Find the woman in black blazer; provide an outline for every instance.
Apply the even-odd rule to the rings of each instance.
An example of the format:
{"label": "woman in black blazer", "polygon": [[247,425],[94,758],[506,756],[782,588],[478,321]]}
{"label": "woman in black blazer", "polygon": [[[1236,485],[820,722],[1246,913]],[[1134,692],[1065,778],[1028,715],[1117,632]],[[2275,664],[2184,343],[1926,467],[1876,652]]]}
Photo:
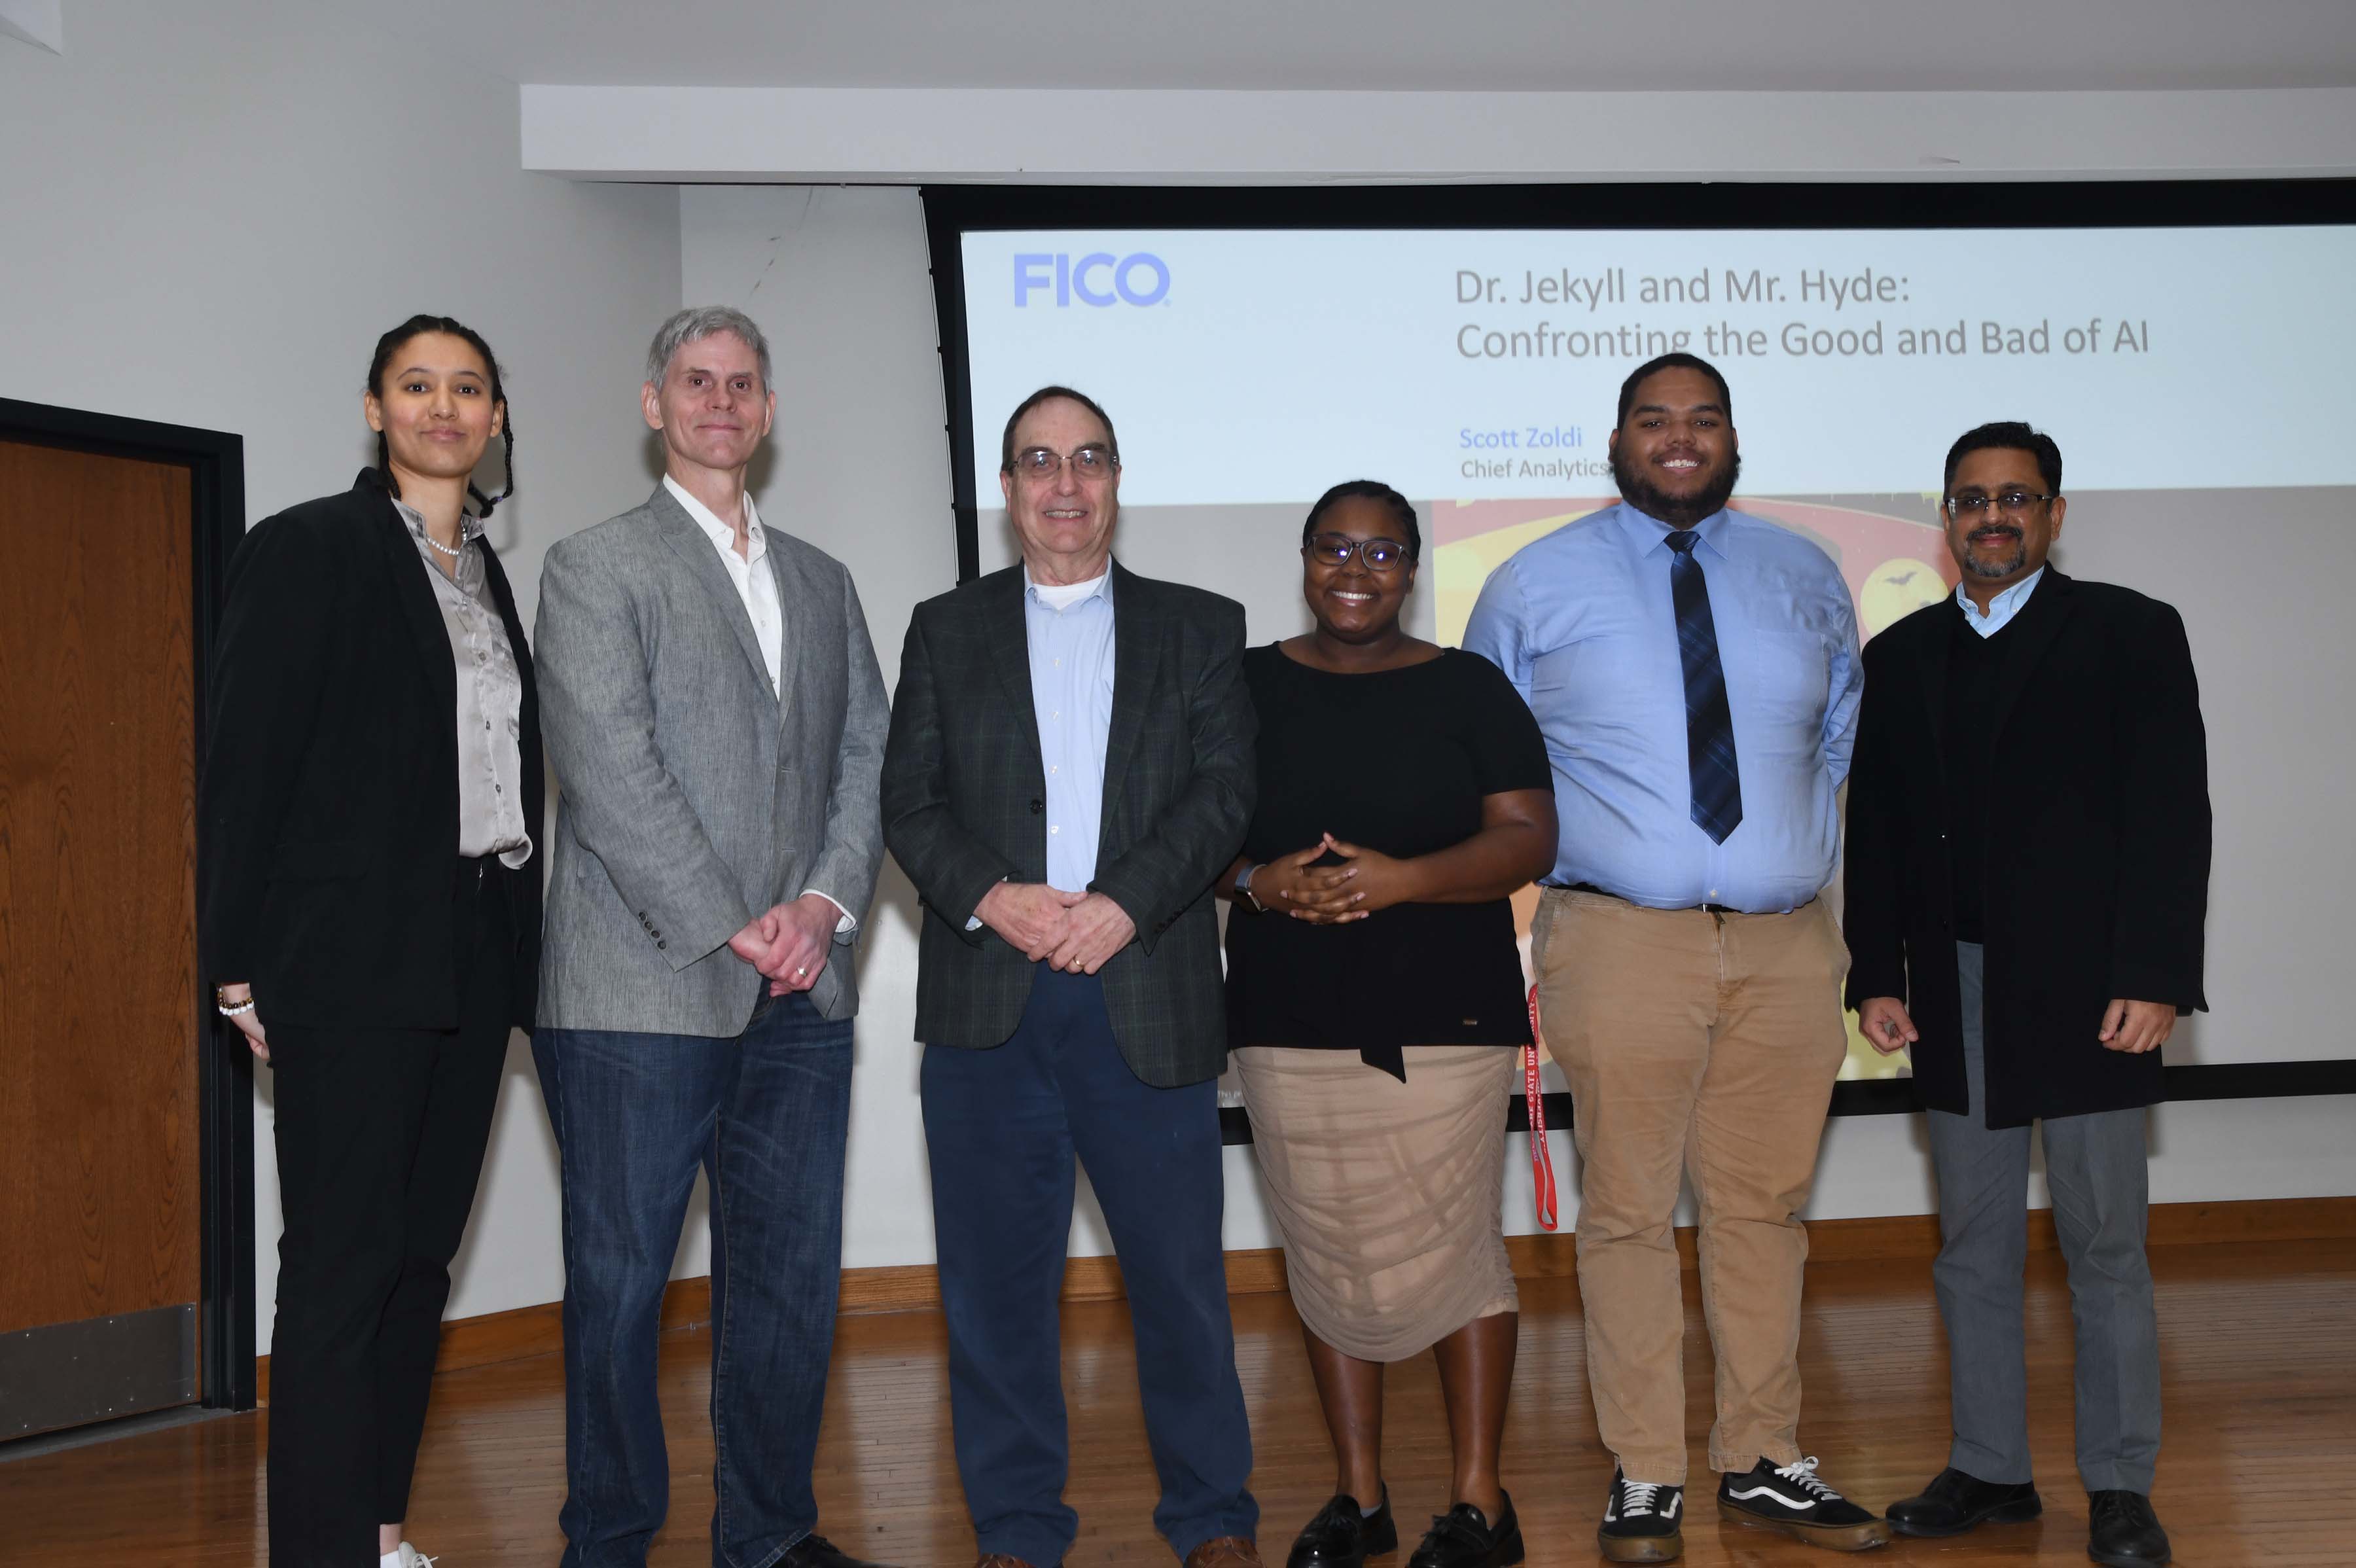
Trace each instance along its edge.
{"label": "woman in black blazer", "polygon": [[382,338],[370,366],[362,411],[379,435],[379,461],[352,488],[266,519],[247,535],[230,568],[201,803],[200,931],[218,1005],[274,1073],[276,1155],[283,1204],[268,1457],[271,1560],[285,1568],[414,1567],[402,1528],[455,1255],[475,1196],[510,1030],[532,1023],[538,956],[542,769],[530,658],[507,580],[479,526],[497,503],[470,482],[492,438],[506,438],[511,494],[513,441],[497,360],[481,337],[450,318],[416,316]]}

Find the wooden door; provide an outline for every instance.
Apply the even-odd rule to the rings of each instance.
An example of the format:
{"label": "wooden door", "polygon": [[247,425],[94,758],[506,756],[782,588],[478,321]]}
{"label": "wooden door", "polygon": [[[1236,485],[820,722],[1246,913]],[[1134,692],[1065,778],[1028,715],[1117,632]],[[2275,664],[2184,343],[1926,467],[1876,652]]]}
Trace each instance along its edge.
{"label": "wooden door", "polygon": [[0,439],[0,1439],[191,1402],[197,1397],[200,1222],[198,1071],[191,472],[183,466]]}

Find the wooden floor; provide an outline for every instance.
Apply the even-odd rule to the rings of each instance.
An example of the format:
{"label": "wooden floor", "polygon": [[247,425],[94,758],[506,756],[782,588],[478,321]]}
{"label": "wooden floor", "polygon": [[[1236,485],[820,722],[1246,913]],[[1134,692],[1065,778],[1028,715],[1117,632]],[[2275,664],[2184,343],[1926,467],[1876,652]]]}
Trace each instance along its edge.
{"label": "wooden floor", "polygon": [[[2156,1249],[2168,1407],[2156,1501],[2186,1568],[2356,1563],[2356,1245],[2340,1240],[2221,1244]],[[0,1563],[46,1568],[104,1563],[239,1564],[264,1562],[261,1464],[266,1412],[0,1464]],[[941,1321],[932,1313],[843,1320],[817,1477],[826,1530],[839,1544],[888,1563],[963,1568],[973,1557],[950,1450]],[[1926,1262],[1812,1267],[1802,1353],[1808,1397],[1801,1437],[1836,1485],[1870,1507],[1913,1491],[1943,1465],[1947,1444],[1944,1359]],[[562,1477],[560,1365],[546,1356],[442,1376],[417,1478],[410,1536],[445,1568],[556,1562]],[[1594,1439],[1575,1287],[1554,1279],[1524,1284],[1520,1367],[1505,1470],[1535,1563],[1587,1563],[1612,1462]],[[1088,1303],[1066,1308],[1066,1373],[1075,1457],[1068,1496],[1084,1519],[1070,1564],[1171,1563],[1148,1522],[1153,1492],[1122,1305]],[[2084,1564],[2085,1503],[2072,1469],[2068,1383],[2069,1308],[2056,1257],[2031,1256],[2032,1429],[2046,1518],[1944,1542],[1901,1541],[1878,1558],[1963,1564]],[[1332,1465],[1288,1299],[1267,1294],[1236,1299],[1238,1360],[1258,1446],[1255,1485],[1271,1564],[1332,1487]],[[700,1568],[709,1561],[708,1337],[692,1330],[666,1337],[660,1380],[674,1468],[672,1522],[652,1553],[654,1564]],[[1429,1359],[1394,1369],[1386,1460],[1403,1532],[1445,1505],[1446,1438]],[[1687,1564],[1826,1564],[1826,1553],[1717,1521],[1704,1494],[1686,1535]],[[1698,1483],[1708,1414],[1709,1351],[1687,1273],[1688,1419]]]}

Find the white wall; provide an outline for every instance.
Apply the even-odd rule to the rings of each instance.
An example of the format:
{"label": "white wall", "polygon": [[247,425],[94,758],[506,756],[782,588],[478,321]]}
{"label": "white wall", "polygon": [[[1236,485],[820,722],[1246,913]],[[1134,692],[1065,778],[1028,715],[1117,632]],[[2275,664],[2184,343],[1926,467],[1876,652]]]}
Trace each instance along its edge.
{"label": "white wall", "polygon": [[[514,84],[319,16],[299,0],[228,0],[200,7],[78,0],[63,57],[0,38],[0,396],[241,433],[245,443],[248,521],[348,484],[373,450],[358,401],[376,336],[419,309],[453,315],[484,333],[506,363],[522,489],[492,521],[528,626],[534,612],[539,560],[551,541],[642,498],[648,482],[636,392],[646,338],[679,299],[677,194],[669,188],[584,186],[519,171]],[[519,1041],[510,1058],[496,1144],[450,1311],[462,1316],[552,1298],[560,1292],[552,1156],[529,1058]],[[267,1070],[257,1088],[257,1263],[262,1344],[267,1349],[279,1225]]]}

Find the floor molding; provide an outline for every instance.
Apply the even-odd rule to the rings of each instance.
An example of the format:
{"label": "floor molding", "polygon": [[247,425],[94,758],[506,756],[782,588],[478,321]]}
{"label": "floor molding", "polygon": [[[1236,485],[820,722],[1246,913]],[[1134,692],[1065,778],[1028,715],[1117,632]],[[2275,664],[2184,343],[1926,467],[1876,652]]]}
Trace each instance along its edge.
{"label": "floor molding", "polygon": [[[2149,1215],[2149,1245],[2169,1246],[2233,1242],[2356,1239],[2356,1196],[2153,1205]],[[549,1303],[444,1323],[437,1370],[448,1371],[553,1353],[562,1347],[562,1304]],[[1926,1260],[1938,1251],[1938,1225],[1934,1214],[1820,1220],[1809,1224],[1811,1262],[1849,1262]],[[845,1269],[841,1276],[840,1312],[848,1316],[937,1309],[940,1299],[935,1268],[928,1264]],[[1506,1238],[1514,1274],[1520,1279],[1575,1278],[1575,1243],[1570,1231]],[[1282,1292],[1287,1284],[1281,1251],[1270,1248],[1226,1252],[1227,1290],[1235,1296]],[[1126,1294],[1117,1260],[1103,1256],[1070,1259],[1062,1294],[1066,1301],[1118,1300]],[[674,1281],[667,1289],[661,1320],[664,1329],[701,1327],[710,1320],[710,1280],[699,1277]],[[2050,1209],[2029,1215],[2029,1250],[2049,1251],[2057,1246]],[[1679,1227],[1675,1237],[1684,1268],[1697,1267],[1694,1228]],[[269,1400],[269,1357],[258,1358],[259,1397]]]}

